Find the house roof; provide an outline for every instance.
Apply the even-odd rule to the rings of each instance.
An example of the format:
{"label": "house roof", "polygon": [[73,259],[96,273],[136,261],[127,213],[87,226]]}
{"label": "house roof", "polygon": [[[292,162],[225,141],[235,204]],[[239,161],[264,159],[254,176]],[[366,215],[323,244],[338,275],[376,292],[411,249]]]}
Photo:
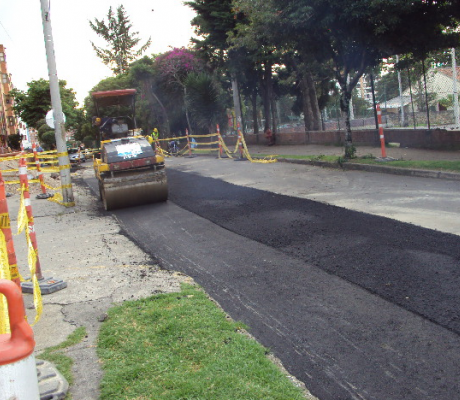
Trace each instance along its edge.
{"label": "house roof", "polygon": [[[442,68],[438,68],[434,71],[441,73],[445,75],[451,79],[453,79],[453,69],[450,67],[444,67]],[[460,66],[458,67],[456,67],[457,77],[457,81],[460,81]]]}
{"label": "house roof", "polygon": [[405,106],[411,103],[411,96],[398,96],[396,97],[381,103],[380,105],[381,109],[392,109],[401,107],[401,98],[404,106]]}

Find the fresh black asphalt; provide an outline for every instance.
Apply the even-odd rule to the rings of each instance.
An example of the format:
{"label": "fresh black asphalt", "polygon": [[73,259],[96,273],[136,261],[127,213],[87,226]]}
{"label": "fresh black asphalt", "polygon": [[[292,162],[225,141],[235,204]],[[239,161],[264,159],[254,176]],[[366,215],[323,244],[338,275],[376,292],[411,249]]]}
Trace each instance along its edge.
{"label": "fresh black asphalt", "polygon": [[143,248],[161,261],[165,267],[181,271],[191,276],[213,296],[233,318],[243,321],[260,342],[274,351],[291,373],[306,383],[307,387],[322,400],[369,399],[427,399],[450,400],[458,397],[460,364],[459,275],[460,248],[457,236],[315,202],[232,185],[219,180],[169,169],[170,201],[166,204],[125,209],[114,213],[125,229]]}

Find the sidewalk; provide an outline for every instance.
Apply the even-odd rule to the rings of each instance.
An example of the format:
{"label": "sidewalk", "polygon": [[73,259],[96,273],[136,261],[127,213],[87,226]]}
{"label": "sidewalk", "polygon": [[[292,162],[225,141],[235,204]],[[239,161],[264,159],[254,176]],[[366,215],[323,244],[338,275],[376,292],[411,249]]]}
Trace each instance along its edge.
{"label": "sidewalk", "polygon": [[[79,326],[86,327],[87,335],[82,342],[65,350],[74,360],[73,372],[76,383],[68,390],[74,400],[94,400],[98,398],[99,381],[102,374],[96,354],[96,340],[98,330],[108,308],[114,303],[146,297],[154,293],[179,291],[181,282],[190,279],[174,272],[160,270],[155,262],[122,233],[114,218],[103,211],[100,204],[81,181],[81,175],[94,176],[92,168],[79,170],[73,178],[73,184],[76,207],[68,208],[46,200],[38,200],[31,195],[41,268],[45,280],[52,278],[64,280],[68,285],[66,289],[42,296],[43,312],[41,318],[33,328],[36,343],[35,356],[39,361],[41,350],[60,344]],[[24,277],[28,276],[27,258],[24,234],[13,237],[20,272]],[[16,232],[19,195],[15,193],[8,201],[12,230]],[[23,294],[29,323],[33,323],[35,316],[32,294]],[[59,375],[52,382],[46,381],[39,388],[47,391],[51,385],[57,387],[61,384]],[[39,366],[40,375],[48,375],[48,365]]]}

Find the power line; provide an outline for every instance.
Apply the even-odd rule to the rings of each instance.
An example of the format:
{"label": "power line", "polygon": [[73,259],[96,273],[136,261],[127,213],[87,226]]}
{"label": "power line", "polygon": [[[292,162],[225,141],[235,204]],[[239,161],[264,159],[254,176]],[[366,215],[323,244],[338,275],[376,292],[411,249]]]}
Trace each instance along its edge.
{"label": "power line", "polygon": [[7,35],[14,44],[14,40],[13,40],[4,26],[0,20],[0,24],[4,30]]}

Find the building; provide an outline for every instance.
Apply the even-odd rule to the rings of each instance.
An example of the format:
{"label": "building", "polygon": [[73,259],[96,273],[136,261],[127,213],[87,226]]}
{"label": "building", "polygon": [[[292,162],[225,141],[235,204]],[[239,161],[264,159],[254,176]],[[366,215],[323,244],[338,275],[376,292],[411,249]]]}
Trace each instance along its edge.
{"label": "building", "polygon": [[11,74],[8,73],[5,50],[4,46],[0,44],[0,77],[1,81],[0,86],[0,146],[5,146],[7,143],[7,136],[18,133],[18,123],[12,108],[13,104],[13,99],[10,95],[10,92],[13,87],[11,80]]}
{"label": "building", "polygon": [[[457,83],[457,86],[460,90],[460,67],[456,68],[456,76],[454,76],[452,67],[444,67],[440,68],[430,68],[426,75],[426,91],[428,95],[428,101],[430,109],[434,111],[453,110],[453,99],[454,77]],[[409,106],[413,106],[415,111],[423,109],[425,101],[425,94],[423,77],[417,82],[413,83],[411,88],[404,89],[402,98],[398,96],[385,102],[385,104],[381,104],[382,109],[384,109],[389,113],[398,113],[402,103],[406,112],[409,111]]]}

